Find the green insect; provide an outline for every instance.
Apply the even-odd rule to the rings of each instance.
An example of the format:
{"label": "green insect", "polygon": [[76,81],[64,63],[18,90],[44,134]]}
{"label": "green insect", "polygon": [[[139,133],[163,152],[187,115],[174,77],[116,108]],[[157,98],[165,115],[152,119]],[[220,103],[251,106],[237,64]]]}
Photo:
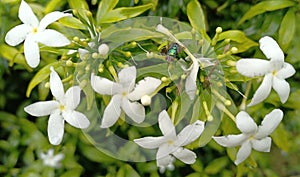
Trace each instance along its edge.
{"label": "green insect", "polygon": [[170,63],[174,61],[178,56],[178,55],[182,50],[180,46],[176,43],[172,43],[168,48],[169,49],[163,48],[161,53],[162,53],[166,55],[166,59],[168,63]]}

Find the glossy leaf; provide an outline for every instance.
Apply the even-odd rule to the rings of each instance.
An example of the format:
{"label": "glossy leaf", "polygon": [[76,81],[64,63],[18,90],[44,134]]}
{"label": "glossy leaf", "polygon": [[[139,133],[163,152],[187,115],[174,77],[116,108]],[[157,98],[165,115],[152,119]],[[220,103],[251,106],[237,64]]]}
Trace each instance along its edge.
{"label": "glossy leaf", "polygon": [[238,49],[238,53],[243,52],[254,46],[258,46],[258,43],[257,43],[253,41],[247,37],[246,37],[245,33],[239,30],[227,30],[229,31],[222,32],[219,36],[219,41],[221,40],[230,39],[232,41],[236,42],[236,46]]}
{"label": "glossy leaf", "polygon": [[112,10],[102,16],[103,17],[99,19],[100,24],[101,23],[111,23],[116,22],[130,18],[137,16],[149,9],[152,8],[153,4],[144,4],[146,5],[142,5],[133,7],[123,7]]}
{"label": "glossy leaf", "polygon": [[207,28],[205,22],[205,17],[200,3],[196,0],[193,0],[189,2],[187,6],[187,15],[191,24],[194,29],[200,32],[203,30],[206,31]]}
{"label": "glossy leaf", "polygon": [[71,8],[74,9],[84,9],[88,10],[89,8],[89,7],[86,1],[84,0],[68,0],[68,2]]}
{"label": "glossy leaf", "polygon": [[59,7],[63,6],[66,2],[66,0],[52,0],[50,1],[49,1],[45,8],[45,14],[49,13],[53,11],[58,7]]}
{"label": "glossy leaf", "polygon": [[118,4],[119,0],[102,0],[99,4],[96,16],[96,21],[99,22],[100,22],[103,16],[106,16],[104,15],[110,12],[108,11],[110,11]]}
{"label": "glossy leaf", "polygon": [[78,29],[86,29],[86,27],[81,21],[76,18],[72,17],[67,17],[69,18],[62,18],[58,21],[63,25],[71,28]]}
{"label": "glossy leaf", "polygon": [[50,73],[50,67],[53,66],[55,68],[59,66],[60,66],[60,62],[54,62],[56,63],[52,63],[44,67],[37,72],[37,73],[32,79],[29,84],[26,92],[26,96],[29,97],[31,92],[34,87],[35,87],[40,83],[49,77]]}
{"label": "glossy leaf", "polygon": [[279,44],[284,52],[285,51],[286,51],[289,46],[291,42],[294,37],[296,26],[296,18],[295,13],[293,9],[290,9],[285,15],[281,23],[279,31],[279,36],[278,40]]}
{"label": "glossy leaf", "polygon": [[23,54],[21,54],[21,52],[15,48],[7,45],[5,44],[1,44],[0,47],[0,56],[1,56],[6,59],[10,62],[10,65],[13,65],[13,63],[21,64],[22,65],[29,70],[32,70],[27,64],[25,60],[25,58]]}
{"label": "glossy leaf", "polygon": [[263,1],[251,7],[246,13],[240,20],[238,24],[240,24],[249,19],[250,19],[255,16],[266,12],[268,11],[272,11],[276,10],[281,9],[295,5],[296,2],[295,1],[287,0],[270,0],[268,1]]}

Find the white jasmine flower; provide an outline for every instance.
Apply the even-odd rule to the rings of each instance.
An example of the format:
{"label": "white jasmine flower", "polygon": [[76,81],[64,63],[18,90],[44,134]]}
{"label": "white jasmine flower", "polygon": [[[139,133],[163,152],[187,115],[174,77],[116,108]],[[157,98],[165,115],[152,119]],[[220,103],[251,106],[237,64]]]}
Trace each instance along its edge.
{"label": "white jasmine flower", "polygon": [[165,110],[159,114],[158,123],[163,136],[157,137],[147,137],[136,139],[133,141],[143,148],[152,149],[158,148],[157,155],[156,153],[157,166],[160,167],[161,171],[164,171],[165,168],[170,168],[173,166],[174,158],[175,157],[187,164],[193,164],[196,158],[196,154],[194,152],[182,147],[189,144],[194,141],[200,136],[204,129],[204,122],[198,120],[192,124],[186,126],[177,136],[176,133],[175,128],[169,116]]}
{"label": "white jasmine flower", "polygon": [[19,18],[24,24],[19,25],[11,29],[6,35],[5,40],[9,45],[14,46],[18,45],[25,40],[24,45],[24,52],[26,60],[29,66],[33,68],[37,67],[40,61],[39,47],[38,44],[39,42],[47,46],[54,47],[59,47],[64,46],[70,44],[70,42],[65,36],[58,32],[54,30],[50,29],[45,29],[48,25],[63,17],[70,16],[70,14],[55,11],[48,14],[39,22],[39,21],[28,4],[23,0],[22,0],[20,5],[18,14]]}
{"label": "white jasmine flower", "polygon": [[287,100],[290,92],[290,88],[289,83],[284,80],[295,74],[295,70],[291,64],[284,62],[284,54],[275,40],[270,37],[266,36],[261,38],[259,42],[260,44],[260,48],[262,51],[270,61],[259,59],[242,59],[237,62],[236,68],[238,72],[245,76],[249,77],[264,76],[263,82],[262,83],[255,93],[249,105],[248,106],[256,105],[266,99],[270,93],[272,86],[278,94],[282,103],[285,103]]}
{"label": "white jasmine flower", "polygon": [[51,66],[50,81],[50,88],[52,95],[57,99],[50,101],[41,101],[30,105],[24,108],[25,111],[33,116],[37,116],[38,117],[43,116],[50,115],[48,123],[48,134],[49,140],[51,144],[56,145],[60,144],[62,140],[64,132],[64,122],[66,121],[71,125],[77,128],[83,129],[88,127],[90,123],[86,116],[80,112],[74,110],[79,105],[80,101],[80,92],[81,90],[79,86],[74,86],[69,88],[65,94],[63,85],[61,80],[59,76]]}
{"label": "white jasmine flower", "polygon": [[199,68],[199,64],[198,62],[194,62],[192,65],[192,68],[189,74],[186,79],[185,86],[185,88],[186,92],[191,100],[193,100],[195,98],[197,89],[196,81]]}
{"label": "white jasmine flower", "polygon": [[64,158],[64,154],[61,153],[54,155],[54,149],[50,149],[46,152],[48,153],[42,153],[40,154],[42,161],[43,159],[43,164],[46,166],[51,166],[49,167],[57,168],[61,166],[60,161]]}
{"label": "white jasmine flower", "polygon": [[97,93],[105,95],[113,95],[109,103],[104,112],[101,127],[103,128],[107,128],[113,125],[118,119],[121,113],[121,108],[134,122],[140,123],[144,121],[145,117],[145,110],[143,106],[136,100],[140,100],[144,95],[149,95],[161,84],[161,80],[151,77],[147,77],[140,81],[135,85],[136,75],[136,68],[133,66],[122,69],[118,74],[119,82],[114,82],[102,77],[96,76],[93,73],[91,76],[91,83],[92,87]]}
{"label": "white jasmine flower", "polygon": [[240,146],[235,162],[236,166],[237,165],[244,161],[251,154],[252,148],[258,151],[263,152],[269,152],[271,147],[271,137],[268,136],[274,131],[281,121],[283,117],[283,112],[279,109],[274,109],[271,113],[267,114],[263,120],[261,125],[257,126],[253,119],[246,112],[242,111],[237,114],[236,119],[236,124],[238,128],[242,133],[237,135],[230,135],[218,137],[213,137],[214,140],[219,144],[225,147],[233,147]]}

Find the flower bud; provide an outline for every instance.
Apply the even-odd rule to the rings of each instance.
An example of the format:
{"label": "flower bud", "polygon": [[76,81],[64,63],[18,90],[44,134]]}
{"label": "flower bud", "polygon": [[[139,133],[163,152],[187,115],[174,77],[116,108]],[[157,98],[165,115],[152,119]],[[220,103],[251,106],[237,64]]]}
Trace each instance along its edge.
{"label": "flower bud", "polygon": [[142,95],[141,101],[142,105],[147,106],[151,104],[151,97],[148,95],[144,95],[143,97]]}
{"label": "flower bud", "polygon": [[221,27],[217,27],[216,29],[216,33],[221,33],[222,32],[222,28]]}
{"label": "flower bud", "polygon": [[98,51],[100,55],[104,56],[108,54],[109,48],[107,44],[102,44],[98,47]]}

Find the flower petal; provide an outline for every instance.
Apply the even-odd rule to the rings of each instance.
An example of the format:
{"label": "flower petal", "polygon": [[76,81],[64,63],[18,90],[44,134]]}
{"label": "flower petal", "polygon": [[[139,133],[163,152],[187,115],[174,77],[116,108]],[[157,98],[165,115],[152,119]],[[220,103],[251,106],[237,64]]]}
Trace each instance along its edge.
{"label": "flower petal", "polygon": [[58,113],[60,112],[56,112],[56,113],[51,114],[48,121],[48,134],[49,140],[52,145],[57,145],[61,143],[63,137],[64,131],[64,120],[60,114]]}
{"label": "flower petal", "polygon": [[129,67],[128,67],[121,70],[118,74],[119,82],[124,88],[128,88],[127,93],[131,92],[131,91],[134,86],[136,77],[136,68],[133,66]]}
{"label": "flower petal", "polygon": [[158,121],[160,129],[164,136],[167,136],[173,138],[171,137],[175,138],[176,137],[176,133],[175,128],[167,112],[167,111],[164,110],[159,114]]}
{"label": "flower petal", "polygon": [[290,77],[296,73],[295,69],[294,68],[291,64],[285,62],[283,68],[277,72],[276,77],[277,77],[281,79],[285,79]]}
{"label": "flower petal", "polygon": [[123,98],[122,105],[121,104],[122,109],[131,119],[137,123],[140,123],[144,121],[145,117],[145,110],[144,106],[137,102],[132,102],[125,98]]}
{"label": "flower petal", "polygon": [[256,91],[251,101],[248,105],[248,106],[252,106],[257,104],[261,102],[267,98],[271,91],[272,85],[272,81],[273,77],[271,73],[266,75],[265,76],[263,80],[263,81],[259,87]]}
{"label": "flower petal", "polygon": [[248,113],[244,111],[241,111],[237,114],[236,119],[236,124],[239,130],[244,133],[249,134],[249,133],[252,134],[256,132],[257,130],[257,126],[253,119],[250,117]]}
{"label": "flower petal", "polygon": [[283,117],[283,112],[279,109],[274,109],[273,111],[266,115],[261,124],[258,128],[258,130],[255,136],[256,139],[260,139],[266,137],[272,133],[274,131],[281,121]]}
{"label": "flower petal", "polygon": [[241,145],[248,137],[244,134],[239,134],[237,135],[229,135],[217,137],[214,136],[213,138],[216,142],[222,146],[232,148],[230,147],[235,147]]}
{"label": "flower petal", "polygon": [[189,144],[194,141],[200,136],[204,129],[204,122],[197,120],[197,121],[190,125],[188,125],[178,134],[177,138],[178,138],[175,144],[178,146],[187,146],[185,145]]}
{"label": "flower petal", "polygon": [[91,85],[92,87],[97,93],[107,95],[114,95],[118,93],[121,93],[122,89],[122,86],[120,84],[113,82],[112,81],[105,78],[99,77],[100,76],[95,76],[93,72],[91,75]]}
{"label": "flower petal", "polygon": [[272,139],[269,137],[265,137],[265,138],[257,140],[258,139],[252,139],[251,141],[253,149],[254,149],[261,152],[270,152]]}
{"label": "flower petal", "polygon": [[134,142],[140,146],[144,148],[151,149],[158,148],[161,144],[166,142],[166,140],[164,136],[159,136],[161,137],[147,137],[136,139],[134,139]]}
{"label": "flower petal", "polygon": [[173,163],[175,160],[175,158],[170,155],[166,155],[166,156],[159,158],[157,158],[157,163],[156,161],[157,166],[161,169],[159,170],[162,174],[164,172],[166,168],[170,168],[170,167],[172,168]]}
{"label": "flower petal", "polygon": [[20,20],[25,24],[29,25],[33,27],[37,27],[39,22],[37,18],[28,4],[23,0],[22,0],[20,5],[18,15]]}
{"label": "flower petal", "polygon": [[41,19],[40,23],[38,28],[40,29],[38,30],[43,30],[50,24],[60,19],[61,18],[68,16],[72,16],[71,14],[55,11],[50,13],[49,13],[46,15],[45,15],[43,19]]}
{"label": "flower petal", "polygon": [[282,103],[285,103],[287,100],[289,96],[290,92],[290,86],[288,82],[283,79],[280,79],[276,77],[273,77],[273,87],[274,89],[278,94]]}
{"label": "flower petal", "polygon": [[277,43],[274,39],[268,36],[265,36],[259,40],[260,46],[260,48],[265,55],[268,59],[271,59],[271,61],[279,61],[284,62],[284,54],[283,52]]}
{"label": "flower petal", "polygon": [[72,86],[74,87],[70,87],[66,92],[65,97],[64,95],[64,100],[66,108],[66,109],[73,110],[79,105],[80,101],[80,94],[81,90],[79,86]]}
{"label": "flower petal", "polygon": [[163,143],[165,144],[160,145],[157,152],[156,157],[156,159],[159,159],[164,158],[169,155],[176,151],[178,148],[179,147],[172,146],[172,145],[168,143]]}
{"label": "flower petal", "polygon": [[133,101],[135,101],[141,99],[141,97],[145,95],[149,95],[161,84],[161,80],[155,78],[149,77],[147,77],[137,83],[134,89],[130,94],[129,92],[128,98]]}
{"label": "flower petal", "polygon": [[35,40],[34,36],[30,34],[26,37],[24,44],[24,53],[26,61],[30,67],[34,68],[37,67],[40,61],[40,56],[38,43]]}
{"label": "flower petal", "polygon": [[50,29],[47,29],[35,35],[37,35],[37,41],[47,46],[54,47],[60,47],[65,46],[70,44],[70,41],[62,34],[54,30]]}
{"label": "flower petal", "polygon": [[120,116],[121,112],[121,101],[122,99],[120,95],[114,95],[111,99],[104,112],[102,122],[100,127],[102,128],[106,128],[110,127],[117,121]]}
{"label": "flower petal", "polygon": [[26,24],[22,24],[17,26],[16,26],[9,31],[8,32],[5,37],[5,42],[10,45],[13,46],[15,46],[19,44],[25,40],[26,36],[30,33],[31,29],[32,28],[28,25]]}
{"label": "flower petal", "polygon": [[236,68],[239,73],[245,76],[250,77],[262,76],[266,74],[267,73],[271,72],[271,68],[272,69],[269,61],[260,59],[256,59],[255,58],[251,59],[240,59],[236,64]]}
{"label": "flower petal", "polygon": [[193,63],[193,67],[189,75],[187,76],[185,84],[185,90],[191,100],[193,100],[195,97],[197,89],[196,81],[199,68],[199,66],[198,62],[194,62],[196,63]]}
{"label": "flower petal", "polygon": [[59,103],[58,102],[53,100],[54,101],[42,101],[34,103],[29,105],[24,108],[24,111],[33,116],[39,117],[42,116],[50,115],[54,110],[58,109],[59,105]]}
{"label": "flower petal", "polygon": [[58,100],[62,101],[64,97],[64,88],[61,80],[59,76],[52,66],[50,68],[51,71],[50,76],[50,89],[53,96]]}
{"label": "flower petal", "polygon": [[65,111],[67,112],[63,112],[62,115],[67,122],[71,125],[77,128],[83,129],[88,127],[90,124],[90,122],[85,115],[80,112],[74,111]]}
{"label": "flower petal", "polygon": [[195,163],[197,155],[196,157],[196,154],[194,152],[185,148],[178,148],[173,154],[176,158],[180,160],[186,164],[191,164]]}
{"label": "flower petal", "polygon": [[237,154],[236,159],[234,163],[237,165],[239,164],[248,158],[251,153],[252,149],[250,141],[247,141],[243,143],[240,148]]}

